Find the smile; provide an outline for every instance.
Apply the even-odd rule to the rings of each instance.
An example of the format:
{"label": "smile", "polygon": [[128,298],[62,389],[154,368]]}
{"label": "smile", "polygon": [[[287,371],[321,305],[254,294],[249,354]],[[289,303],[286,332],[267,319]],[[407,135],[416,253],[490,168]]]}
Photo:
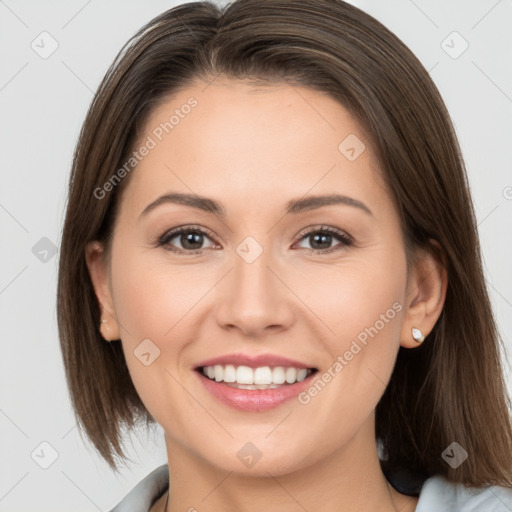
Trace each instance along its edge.
{"label": "smile", "polygon": [[199,376],[202,383],[208,392],[223,403],[233,408],[244,411],[261,412],[277,407],[298,395],[311,384],[311,379],[318,370],[314,368],[302,368],[279,366],[272,367],[264,366],[253,368],[243,365],[236,366],[231,364],[217,364],[196,368],[196,372]]}
{"label": "smile", "polygon": [[202,368],[203,374],[212,380],[219,382],[223,382],[239,389],[273,389],[284,384],[292,384],[303,381],[306,377],[312,373],[313,369],[300,368],[277,366],[273,368],[265,366],[254,368],[242,365],[237,366],[229,365],[222,365],[206,366]]}

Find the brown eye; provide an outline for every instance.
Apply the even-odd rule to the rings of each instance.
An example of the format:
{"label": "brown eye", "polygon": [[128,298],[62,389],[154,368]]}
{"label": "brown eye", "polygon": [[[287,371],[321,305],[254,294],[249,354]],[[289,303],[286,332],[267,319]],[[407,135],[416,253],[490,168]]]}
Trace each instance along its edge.
{"label": "brown eye", "polygon": [[164,234],[158,241],[157,246],[161,246],[172,252],[183,253],[201,253],[204,248],[205,239],[210,239],[207,233],[200,229],[192,227],[183,227],[178,229],[172,230]]}
{"label": "brown eye", "polygon": [[[300,241],[301,240],[308,240],[311,245],[310,251],[324,253],[342,249],[353,244],[352,239],[344,233],[334,228],[322,226],[321,228],[314,228],[302,234]],[[334,239],[340,241],[340,243],[334,246],[330,246]]]}
{"label": "brown eye", "polygon": [[[200,254],[205,249],[204,244],[206,240],[211,240],[212,236],[199,227],[191,226],[184,226],[167,232],[159,238],[155,245],[175,253]],[[300,241],[305,240],[309,241],[311,248],[304,248],[311,252],[320,253],[328,253],[345,248],[353,244],[353,240],[345,233],[337,229],[325,226],[310,229],[301,234]],[[331,245],[336,239],[340,242],[333,246]]]}

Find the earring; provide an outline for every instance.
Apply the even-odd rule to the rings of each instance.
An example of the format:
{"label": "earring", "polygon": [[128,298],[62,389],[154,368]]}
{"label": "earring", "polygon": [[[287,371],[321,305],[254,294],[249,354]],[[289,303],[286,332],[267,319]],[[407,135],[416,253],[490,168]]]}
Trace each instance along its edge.
{"label": "earring", "polygon": [[[101,322],[101,324],[106,323],[109,321],[106,319],[102,319]],[[113,340],[105,338],[104,337],[105,341],[106,341],[110,343]],[[107,325],[105,327],[109,332],[110,328],[108,325]],[[100,325],[100,329],[101,331],[101,327]]]}
{"label": "earring", "polygon": [[418,343],[422,343],[424,341],[425,337],[422,333],[420,329],[412,327],[412,336]]}

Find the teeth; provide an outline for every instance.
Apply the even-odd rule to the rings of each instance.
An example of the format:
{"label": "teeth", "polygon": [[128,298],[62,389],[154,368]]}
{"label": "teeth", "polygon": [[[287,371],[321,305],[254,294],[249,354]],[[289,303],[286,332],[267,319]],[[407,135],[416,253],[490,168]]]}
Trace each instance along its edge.
{"label": "teeth", "polygon": [[223,376],[224,370],[223,372],[223,367],[219,365],[215,365],[214,368],[214,376],[216,381],[219,382],[223,380]]}
{"label": "teeth", "polygon": [[297,369],[293,368],[294,367],[290,367],[286,369],[285,374],[285,378],[286,382],[290,384],[295,382],[297,377]]}
{"label": "teeth", "polygon": [[308,370],[306,369],[299,369],[297,372],[297,381],[299,382],[303,380],[307,377],[307,374]]}
{"label": "teeth", "polygon": [[285,380],[285,372],[283,367],[276,367],[273,369],[272,376],[272,382],[276,384],[284,384]]}
{"label": "teeth", "polygon": [[311,369],[287,367],[280,366],[271,368],[269,366],[259,367],[254,369],[245,365],[237,366],[229,365],[218,365],[203,367],[201,372],[210,379],[215,381],[241,385],[242,389],[265,389],[269,386],[272,388],[286,383],[291,384],[303,381],[306,377],[312,373]]}
{"label": "teeth", "polygon": [[223,380],[223,381],[227,383],[231,383],[236,382],[237,378],[236,375],[236,368],[232,365],[226,365],[224,369]]}
{"label": "teeth", "polygon": [[252,368],[245,366],[238,366],[236,369],[236,382],[240,384],[254,384],[254,373],[252,369]]}
{"label": "teeth", "polygon": [[272,370],[268,367],[259,367],[254,370],[254,384],[267,385],[272,384]]}

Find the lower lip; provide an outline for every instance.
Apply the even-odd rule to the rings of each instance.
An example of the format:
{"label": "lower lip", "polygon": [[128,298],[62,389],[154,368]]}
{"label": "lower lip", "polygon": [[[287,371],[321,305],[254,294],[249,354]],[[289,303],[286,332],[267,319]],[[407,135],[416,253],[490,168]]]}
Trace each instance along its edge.
{"label": "lower lip", "polygon": [[201,373],[196,371],[201,381],[207,390],[215,397],[224,403],[238,410],[260,412],[268,410],[279,406],[285,402],[296,397],[311,384],[311,378],[316,372],[310,375],[302,381],[291,384],[286,384],[274,389],[258,390],[245,390],[229,386],[224,383],[215,381],[208,378]]}

